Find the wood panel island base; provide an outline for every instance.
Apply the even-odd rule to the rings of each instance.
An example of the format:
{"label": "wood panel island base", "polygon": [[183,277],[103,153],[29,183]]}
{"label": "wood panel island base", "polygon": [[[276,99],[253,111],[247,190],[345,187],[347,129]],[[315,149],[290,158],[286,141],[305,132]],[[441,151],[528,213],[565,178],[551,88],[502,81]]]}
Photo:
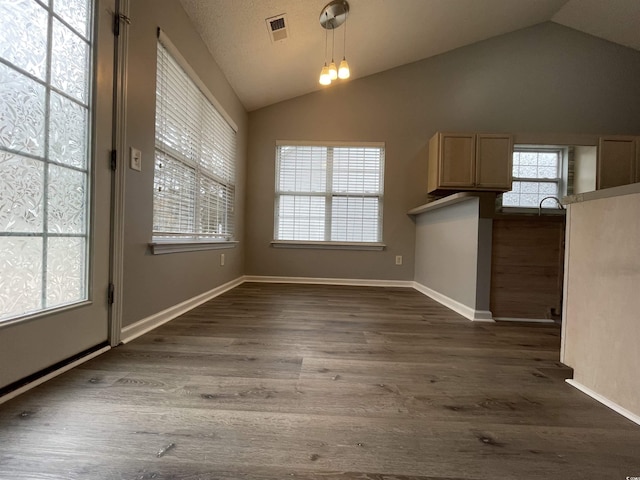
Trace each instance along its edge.
{"label": "wood panel island base", "polygon": [[497,214],[493,220],[492,256],[491,261],[491,310],[496,320],[523,320],[549,322],[560,318],[562,308],[565,219],[564,210],[559,214],[529,215]]}

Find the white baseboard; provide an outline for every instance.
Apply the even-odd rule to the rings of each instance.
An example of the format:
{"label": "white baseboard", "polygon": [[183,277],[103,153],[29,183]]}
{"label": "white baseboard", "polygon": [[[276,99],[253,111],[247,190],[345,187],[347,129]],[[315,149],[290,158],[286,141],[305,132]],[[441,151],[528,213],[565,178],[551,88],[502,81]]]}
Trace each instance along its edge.
{"label": "white baseboard", "polygon": [[243,277],[244,282],[271,283],[309,284],[335,285],[354,286],[394,287],[413,288],[415,282],[409,281],[387,280],[353,279],[331,278],[301,277],[271,276],[253,276],[249,275]]}
{"label": "white baseboard", "polygon": [[413,287],[418,291],[465,317],[470,320],[480,322],[494,322],[491,311],[476,310],[430,288],[423,285],[417,282],[413,282]]}
{"label": "white baseboard", "polygon": [[640,416],[628,410],[594,391],[578,382],[572,379],[566,379],[565,382],[596,400],[606,406],[640,426]]}
{"label": "white baseboard", "polygon": [[210,290],[155,314],[141,320],[122,329],[121,338],[122,343],[127,343],[142,335],[175,318],[243,283],[245,277],[240,277],[234,280]]}
{"label": "white baseboard", "polygon": [[514,322],[518,322],[539,323],[555,323],[553,319],[539,318],[541,319],[535,318],[525,318],[503,317],[494,317],[494,321]]}
{"label": "white baseboard", "polygon": [[104,347],[65,365],[64,366],[37,379],[19,388],[8,393],[0,398],[0,404],[4,403],[42,384],[47,381],[56,377],[70,370],[75,367],[92,359],[111,349],[110,345]]}
{"label": "white baseboard", "polygon": [[474,310],[473,318],[470,320],[480,322],[496,323],[493,317],[492,312],[487,310]]}

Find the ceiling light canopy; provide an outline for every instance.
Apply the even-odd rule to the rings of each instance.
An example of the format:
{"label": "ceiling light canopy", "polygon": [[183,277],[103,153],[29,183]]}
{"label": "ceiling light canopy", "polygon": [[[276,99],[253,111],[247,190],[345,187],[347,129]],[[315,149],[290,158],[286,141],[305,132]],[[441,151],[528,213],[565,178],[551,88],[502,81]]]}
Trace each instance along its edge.
{"label": "ceiling light canopy", "polygon": [[[321,12],[319,20],[321,25],[325,30],[325,62],[320,74],[319,83],[323,85],[329,85],[333,80],[350,78],[350,71],[349,66],[346,60],[346,22],[349,11],[349,3],[345,0],[334,0],[326,5]],[[338,68],[334,60],[335,40],[335,29],[343,24],[344,22],[343,41],[343,58]],[[327,67],[327,60],[328,30],[332,30],[332,53],[330,65]]]}
{"label": "ceiling light canopy", "polygon": [[349,10],[349,3],[345,0],[333,0],[324,7],[319,18],[321,26],[326,29],[334,29],[340,26],[346,21]]}

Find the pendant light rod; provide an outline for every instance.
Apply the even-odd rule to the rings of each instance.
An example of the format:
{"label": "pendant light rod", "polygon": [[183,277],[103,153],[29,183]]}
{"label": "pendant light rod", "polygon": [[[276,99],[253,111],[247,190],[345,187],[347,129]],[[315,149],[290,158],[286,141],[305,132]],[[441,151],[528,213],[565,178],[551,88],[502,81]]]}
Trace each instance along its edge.
{"label": "pendant light rod", "polygon": [[331,80],[334,80],[338,78],[338,70],[335,63],[334,59],[335,41],[335,29],[332,29],[332,49],[331,62],[329,66],[329,73]]}
{"label": "pendant light rod", "polygon": [[344,27],[343,38],[343,58],[346,58],[346,44],[347,28],[346,15],[345,17]]}
{"label": "pendant light rod", "polygon": [[334,60],[335,42],[335,29],[332,29],[332,53],[331,57],[332,61]]}
{"label": "pendant light rod", "polygon": [[325,65],[327,60],[328,46],[328,32],[329,31],[325,30]]}

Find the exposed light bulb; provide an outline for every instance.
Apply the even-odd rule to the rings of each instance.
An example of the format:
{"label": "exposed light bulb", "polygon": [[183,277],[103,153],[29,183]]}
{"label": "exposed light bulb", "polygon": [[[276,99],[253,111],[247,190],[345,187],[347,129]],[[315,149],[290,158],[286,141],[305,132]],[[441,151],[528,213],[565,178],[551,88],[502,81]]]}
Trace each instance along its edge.
{"label": "exposed light bulb", "polygon": [[322,69],[321,72],[319,79],[319,83],[322,85],[327,85],[331,84],[331,77],[329,71],[329,67],[325,64]]}
{"label": "exposed light bulb", "polygon": [[338,72],[338,77],[341,79],[346,79],[350,77],[350,71],[349,66],[345,58],[344,57],[340,64]]}
{"label": "exposed light bulb", "polygon": [[334,80],[338,78],[338,70],[335,63],[332,58],[332,60],[328,68],[328,70],[331,80]]}

